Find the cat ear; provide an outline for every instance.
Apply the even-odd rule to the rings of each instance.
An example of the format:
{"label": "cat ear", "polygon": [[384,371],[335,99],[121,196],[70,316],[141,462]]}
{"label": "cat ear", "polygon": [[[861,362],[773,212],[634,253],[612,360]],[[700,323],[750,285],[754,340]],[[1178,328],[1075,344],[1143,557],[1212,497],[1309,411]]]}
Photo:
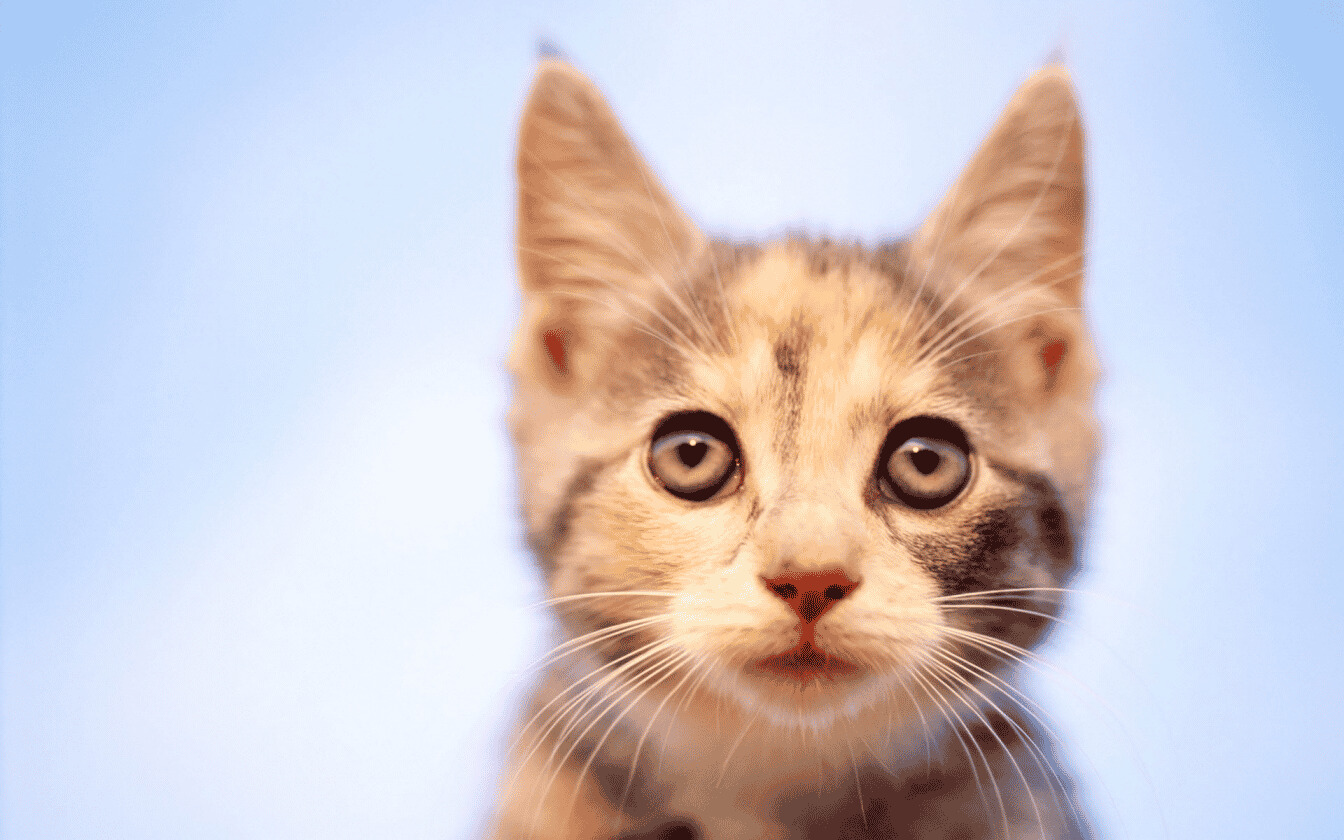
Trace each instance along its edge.
{"label": "cat ear", "polygon": [[1031,276],[1037,288],[1049,288],[1071,306],[1080,303],[1085,200],[1081,122],[1068,72],[1058,65],[1041,69],[1020,87],[966,169],[914,238],[916,255],[935,264],[953,264],[963,272],[975,272],[997,287]]}
{"label": "cat ear", "polygon": [[603,334],[625,313],[639,313],[647,304],[637,304],[668,284],[705,245],[704,237],[672,200],[634,146],[596,87],[573,67],[549,57],[542,61],[521,121],[517,165],[518,191],[517,251],[525,307],[521,354],[549,364],[551,376],[560,383],[597,353]]}
{"label": "cat ear", "polygon": [[[1080,118],[1068,72],[1058,65],[1041,69],[1019,88],[966,169],[911,241],[914,260],[953,294],[980,302],[1002,320],[1019,318],[1032,322],[1010,332],[1031,337],[1041,383],[1052,387],[1080,333],[1085,205],[1084,154]],[[1041,318],[1026,318],[1032,312],[1043,313]]]}

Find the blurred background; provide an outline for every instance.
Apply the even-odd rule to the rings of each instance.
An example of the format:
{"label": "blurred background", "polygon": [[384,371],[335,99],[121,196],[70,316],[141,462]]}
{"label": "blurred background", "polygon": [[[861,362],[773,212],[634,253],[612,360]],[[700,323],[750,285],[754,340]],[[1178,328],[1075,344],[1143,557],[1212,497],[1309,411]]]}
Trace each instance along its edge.
{"label": "blurred background", "polygon": [[173,2],[67,3],[7,2],[0,31],[0,281],[0,715],[0,834],[5,838],[467,838],[479,831],[526,668],[548,643],[537,583],[521,542],[503,417],[508,391],[502,361],[518,303],[511,250],[513,132],[541,39],[556,44],[597,81],[672,191],[710,232],[758,237],[797,227],[868,239],[909,231],[951,183],[1018,83],[1057,50],[1072,67],[1088,130],[1092,195],[1088,305],[1107,371],[1100,397],[1108,444],[1078,598],[1045,652],[1056,666],[1036,680],[1107,838],[1335,838],[1341,829],[1344,545],[1344,103],[1344,5],[1325,0],[1300,4],[678,3]]}

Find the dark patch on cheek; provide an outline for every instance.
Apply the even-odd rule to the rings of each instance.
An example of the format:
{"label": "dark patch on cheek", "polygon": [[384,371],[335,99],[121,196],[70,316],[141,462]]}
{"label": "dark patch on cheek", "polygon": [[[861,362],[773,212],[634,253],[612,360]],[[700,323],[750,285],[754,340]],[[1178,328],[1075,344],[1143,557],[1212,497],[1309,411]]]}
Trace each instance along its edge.
{"label": "dark patch on cheek", "polygon": [[[938,580],[943,596],[962,595],[1016,586],[1014,569],[1020,551],[1027,559],[1046,555],[1043,534],[1035,534],[1029,517],[1040,519],[1041,511],[1015,505],[986,511],[971,521],[969,539],[920,539],[910,541],[917,558]],[[1049,619],[1035,613],[1050,609],[1028,594],[1018,598],[1000,596],[981,600],[972,598],[948,603],[949,617],[957,624],[1023,647],[1030,647],[1043,635]],[[971,644],[961,655],[976,664],[991,670],[997,667],[997,657]],[[1046,513],[1046,519],[1052,519],[1056,514]]]}
{"label": "dark patch on cheek", "polygon": [[1077,544],[1072,523],[1063,506],[1062,496],[1052,482],[1044,475],[1022,471],[991,460],[988,464],[996,471],[1024,486],[1031,494],[1028,504],[1034,509],[1037,545],[1050,561],[1057,585],[1063,585],[1075,569],[1077,558]]}
{"label": "dark patch on cheek", "polygon": [[971,523],[969,538],[919,538],[911,541],[917,560],[939,579],[943,595],[961,594],[993,588],[1011,567],[1011,554],[1022,542],[1025,534],[1017,521],[1017,512],[1013,507],[987,510]]}
{"label": "dark patch on cheek", "polygon": [[1055,496],[1037,508],[1037,519],[1040,539],[1043,547],[1051,559],[1058,575],[1065,576],[1072,568],[1075,555],[1074,541],[1066,513]]}
{"label": "dark patch on cheek", "polygon": [[558,555],[568,538],[578,501],[593,489],[597,477],[606,466],[603,462],[592,460],[581,463],[571,479],[543,529],[539,532],[531,532],[526,536],[529,546],[538,560],[546,577],[550,579],[556,568]]}

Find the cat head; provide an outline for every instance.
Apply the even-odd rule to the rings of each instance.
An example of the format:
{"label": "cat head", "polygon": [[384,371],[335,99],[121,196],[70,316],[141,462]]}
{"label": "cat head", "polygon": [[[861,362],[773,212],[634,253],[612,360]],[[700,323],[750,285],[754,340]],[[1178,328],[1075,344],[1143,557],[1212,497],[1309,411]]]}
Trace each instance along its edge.
{"label": "cat head", "polygon": [[755,245],[708,238],[670,198],[592,83],[564,62],[544,60],[522,118],[518,157],[518,256],[523,312],[510,355],[515,395],[510,415],[526,529],[557,610],[589,664],[627,681],[660,667],[654,693],[671,691],[677,674],[699,674],[697,689],[793,723],[878,704],[946,676],[954,656],[989,673],[1040,637],[1075,566],[1078,530],[1087,507],[1097,443],[1092,396],[1097,367],[1081,309],[1084,219],[1083,137],[1068,74],[1056,66],[1041,70],[1019,90],[965,171],[923,225],[908,238],[870,247],[800,237]]}

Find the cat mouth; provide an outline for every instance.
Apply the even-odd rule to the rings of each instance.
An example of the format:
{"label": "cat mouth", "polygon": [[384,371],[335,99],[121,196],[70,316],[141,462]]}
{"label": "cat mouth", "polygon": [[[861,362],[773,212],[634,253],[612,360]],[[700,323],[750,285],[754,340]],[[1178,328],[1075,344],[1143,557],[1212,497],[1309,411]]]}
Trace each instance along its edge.
{"label": "cat mouth", "polygon": [[853,663],[823,651],[810,641],[803,641],[791,650],[763,658],[754,663],[754,667],[774,675],[801,683],[824,680],[832,681],[857,674],[861,669]]}

